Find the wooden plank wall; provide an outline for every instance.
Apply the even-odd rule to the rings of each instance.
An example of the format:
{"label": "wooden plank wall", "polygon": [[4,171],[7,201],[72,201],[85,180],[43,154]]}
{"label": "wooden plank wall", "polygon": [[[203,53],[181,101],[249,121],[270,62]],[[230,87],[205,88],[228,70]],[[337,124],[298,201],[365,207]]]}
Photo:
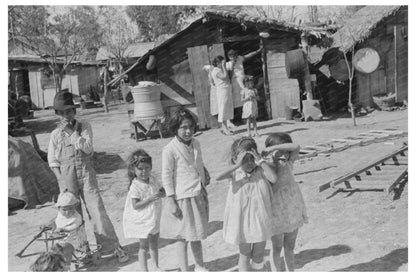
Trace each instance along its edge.
{"label": "wooden plank wall", "polygon": [[193,79],[193,90],[195,98],[195,103],[197,108],[199,123],[200,128],[210,128],[211,126],[209,98],[209,87],[208,78],[206,73],[203,69],[203,65],[209,64],[208,47],[205,45],[199,46],[188,48],[188,59]]}
{"label": "wooden plank wall", "polygon": [[297,79],[289,79],[287,76],[285,66],[285,53],[277,53],[268,51],[267,55],[268,69],[268,73],[270,92],[270,97],[272,114],[272,118],[286,117],[285,108],[286,106],[295,107],[300,107],[299,86]]}
{"label": "wooden plank wall", "polygon": [[370,38],[365,41],[359,48],[369,47],[374,49],[379,53],[381,61],[377,70],[369,74],[365,74],[355,71],[355,91],[357,101],[366,106],[373,106],[372,96],[383,93],[395,92],[395,82],[394,45],[394,26],[397,26],[397,88],[397,101],[400,102],[408,98],[408,44],[401,32],[403,26],[407,26],[407,11],[401,10],[400,12],[386,20],[386,24],[378,27],[374,30]]}

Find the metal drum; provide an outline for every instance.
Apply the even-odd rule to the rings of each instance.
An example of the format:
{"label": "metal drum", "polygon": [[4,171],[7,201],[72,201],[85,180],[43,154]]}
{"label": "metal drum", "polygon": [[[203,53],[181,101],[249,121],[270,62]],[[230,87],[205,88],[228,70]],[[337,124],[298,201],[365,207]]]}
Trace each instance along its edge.
{"label": "metal drum", "polygon": [[159,85],[153,82],[145,81],[137,83],[138,85],[132,88],[131,91],[134,101],[134,120],[144,120],[159,119],[163,118],[164,114],[160,99],[160,89]]}

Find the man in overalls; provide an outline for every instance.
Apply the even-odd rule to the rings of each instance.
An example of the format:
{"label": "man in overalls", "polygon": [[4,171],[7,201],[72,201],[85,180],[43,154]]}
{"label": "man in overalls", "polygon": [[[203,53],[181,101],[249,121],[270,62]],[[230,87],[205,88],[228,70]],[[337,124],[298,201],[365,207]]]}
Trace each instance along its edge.
{"label": "man in overalls", "polygon": [[[54,106],[55,112],[61,119],[57,127],[51,134],[48,150],[48,161],[49,165],[55,174],[58,180],[60,191],[67,189],[81,199],[84,204],[89,219],[92,224],[97,244],[102,246],[101,251],[104,254],[114,251],[120,262],[126,262],[129,257],[121,247],[114,228],[106,212],[99,190],[92,159],[93,152],[92,131],[91,125],[85,121],[79,121],[75,119],[76,109],[70,92],[61,92],[56,95],[54,101]],[[77,211],[82,215],[81,205],[77,205]]]}

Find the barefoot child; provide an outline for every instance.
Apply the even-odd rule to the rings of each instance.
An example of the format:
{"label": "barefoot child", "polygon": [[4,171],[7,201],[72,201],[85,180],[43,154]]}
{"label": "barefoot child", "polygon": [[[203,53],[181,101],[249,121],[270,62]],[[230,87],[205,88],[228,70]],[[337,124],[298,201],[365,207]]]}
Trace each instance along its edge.
{"label": "barefoot child", "polygon": [[[120,262],[127,262],[128,256],[121,247],[117,236],[113,226],[106,212],[99,190],[92,159],[93,152],[92,133],[91,125],[85,121],[75,120],[76,108],[72,99],[72,94],[68,92],[62,92],[57,94],[54,100],[54,106],[55,112],[61,120],[57,127],[51,134],[48,150],[48,163],[57,178],[61,192],[67,189],[77,197],[82,199],[88,214],[88,217],[93,226],[96,243],[102,247],[102,254],[114,252]],[[77,205],[76,210],[82,215],[81,205]]]}
{"label": "barefoot child", "polygon": [[287,271],[294,271],[294,248],[299,228],[305,223],[307,223],[307,217],[305,204],[299,187],[294,178],[293,169],[293,162],[297,159],[300,148],[298,144],[293,143],[291,137],[286,133],[275,133],[266,138],[265,144],[266,148],[263,152],[264,155],[271,154],[275,171],[277,175],[277,181],[272,185],[273,193],[273,214],[272,221],[273,225],[272,248],[272,255],[271,259],[274,263],[277,271],[281,270],[280,255],[282,248],[284,249],[284,257],[286,264]]}
{"label": "barefoot child", "polygon": [[123,223],[125,238],[138,238],[140,242],[139,255],[139,261],[142,271],[148,271],[147,258],[147,253],[150,247],[150,256],[156,271],[160,271],[158,261],[158,242],[160,226],[161,210],[161,200],[160,198],[164,196],[164,192],[161,186],[151,174],[152,164],[152,159],[143,149],[139,149],[129,155],[127,159],[129,183],[129,191],[126,200],[123,218]]}
{"label": "barefoot child", "polygon": [[254,87],[254,81],[252,76],[244,76],[244,83],[245,87],[241,90],[241,99],[243,103],[243,109],[242,118],[247,120],[247,135],[251,137],[251,124],[253,124],[254,136],[258,136],[257,129],[256,119],[258,115],[258,107],[257,102],[259,98],[257,91]]}
{"label": "barefoot child", "polygon": [[244,137],[237,140],[232,144],[231,155],[231,162],[233,165],[218,176],[217,180],[228,178],[231,184],[225,205],[223,235],[225,241],[232,244],[239,245],[239,249],[240,253],[238,266],[240,271],[248,271],[248,263],[252,260],[252,269],[259,270],[263,269],[263,258],[266,241],[271,237],[271,227],[269,222],[272,215],[271,210],[272,201],[271,197],[272,193],[270,182],[275,182],[276,177],[272,168],[262,160],[257,152],[257,146],[254,140],[249,137]]}
{"label": "barefoot child", "polygon": [[195,262],[195,271],[207,271],[204,266],[203,259],[202,245],[201,241],[207,237],[208,225],[208,201],[205,186],[209,184],[209,175],[203,164],[201,148],[199,142],[193,138],[196,126],[196,122],[191,113],[187,110],[182,108],[174,113],[169,123],[172,132],[175,136],[168,145],[164,146],[162,157],[162,178],[163,186],[166,191],[167,200],[166,205],[162,212],[161,235],[164,238],[177,240],[178,248],[175,253],[179,259],[181,271],[188,271],[188,264],[187,245],[189,241],[190,243]]}

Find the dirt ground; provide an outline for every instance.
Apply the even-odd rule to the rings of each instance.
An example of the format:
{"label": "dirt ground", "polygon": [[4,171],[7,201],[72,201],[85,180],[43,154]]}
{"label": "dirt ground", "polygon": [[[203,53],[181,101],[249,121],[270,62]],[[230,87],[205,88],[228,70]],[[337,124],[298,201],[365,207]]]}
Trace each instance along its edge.
{"label": "dirt ground", "polygon": [[[306,202],[310,222],[300,229],[295,250],[296,271],[408,271],[408,194],[406,185],[399,199],[395,200],[384,192],[374,191],[364,191],[351,194],[341,193],[331,196],[334,190],[318,191],[318,187],[325,182],[348,172],[360,165],[371,162],[401,147],[409,138],[406,136],[399,138],[363,146],[358,146],[325,156],[320,156],[295,162],[295,173]],[[172,138],[157,138],[137,142],[129,137],[130,129],[125,106],[110,106],[110,113],[105,113],[99,108],[78,111],[79,118],[89,119],[94,130],[95,163],[100,190],[108,213],[115,227],[121,242],[130,254],[130,260],[124,264],[120,264],[114,259],[105,259],[99,267],[88,267],[87,271],[135,271],[139,269],[137,252],[139,246],[137,241],[124,239],[122,227],[122,218],[128,184],[125,167],[123,161],[131,151],[137,148],[143,148],[154,158],[153,174],[160,178],[162,149]],[[209,236],[203,243],[205,265],[211,271],[235,271],[238,258],[238,247],[224,243],[222,239],[222,218],[228,186],[226,182],[217,182],[213,179],[227,163],[229,148],[234,138],[244,134],[244,126],[239,126],[238,134],[231,137],[224,136],[216,129],[206,130],[196,137],[201,143],[204,162],[212,177],[212,182],[208,189],[210,205]],[[330,120],[311,122],[300,122],[280,120],[259,122],[259,131],[262,136],[256,140],[260,149],[264,146],[264,141],[268,134],[278,131],[289,132],[294,141],[304,146],[329,141],[333,138],[343,138],[371,130],[391,128],[407,132],[408,124],[408,110],[400,110],[391,112],[377,111],[357,118],[357,127],[352,126],[352,119],[345,115]],[[57,214],[51,203],[38,209],[16,211],[8,216],[8,271],[27,271],[31,263],[36,259],[36,255],[20,258],[14,256],[38,231],[40,226],[51,220]],[[35,119],[28,121],[27,126],[35,130],[42,150],[46,151],[50,134],[57,121],[52,111],[35,112]],[[175,244],[161,238],[159,252],[160,267],[169,271],[177,270]],[[374,184],[376,188],[385,187],[394,180],[394,176],[387,175]],[[42,242],[35,242],[27,249],[26,254],[45,250]],[[269,261],[270,242],[267,242],[265,260]],[[189,252],[189,263],[193,268],[193,257]],[[87,222],[88,235],[93,240],[90,228]]]}

